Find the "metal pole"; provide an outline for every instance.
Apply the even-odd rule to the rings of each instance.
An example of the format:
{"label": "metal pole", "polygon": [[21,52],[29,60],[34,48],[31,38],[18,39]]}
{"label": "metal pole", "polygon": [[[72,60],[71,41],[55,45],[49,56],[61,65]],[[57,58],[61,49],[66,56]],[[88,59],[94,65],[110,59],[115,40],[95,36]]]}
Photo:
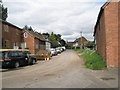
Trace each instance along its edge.
{"label": "metal pole", "polygon": [[80,32],[81,38],[81,50],[82,48],[82,31]]}

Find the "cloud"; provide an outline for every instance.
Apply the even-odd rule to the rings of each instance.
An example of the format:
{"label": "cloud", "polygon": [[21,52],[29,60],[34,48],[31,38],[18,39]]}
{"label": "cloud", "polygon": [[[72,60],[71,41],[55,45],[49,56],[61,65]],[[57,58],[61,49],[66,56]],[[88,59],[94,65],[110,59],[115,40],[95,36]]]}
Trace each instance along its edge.
{"label": "cloud", "polygon": [[85,37],[89,40],[93,40],[93,35],[92,37],[93,31],[93,30],[99,11],[100,7],[101,7],[105,0],[100,0],[100,2],[99,2],[95,0],[35,0],[37,1],[31,0],[23,0],[19,1],[9,0],[4,0],[4,4],[9,10],[9,14],[8,21],[18,26],[23,27],[25,26],[23,25],[29,25],[33,27],[33,29],[34,29],[39,32],[47,32],[51,33],[52,32],[61,34],[63,39],[72,41],[81,36],[79,35],[80,31],[82,31],[84,36]]}

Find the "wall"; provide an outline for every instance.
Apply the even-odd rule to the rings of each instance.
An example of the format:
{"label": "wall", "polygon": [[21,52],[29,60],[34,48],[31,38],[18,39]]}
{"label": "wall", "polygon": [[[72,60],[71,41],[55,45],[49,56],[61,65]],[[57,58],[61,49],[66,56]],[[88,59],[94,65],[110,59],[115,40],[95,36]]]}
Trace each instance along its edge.
{"label": "wall", "polygon": [[37,53],[40,49],[40,39],[39,41],[36,37],[35,40],[35,53]]}
{"label": "wall", "polygon": [[[2,24],[2,48],[11,48],[12,49],[16,43],[16,47],[17,45],[20,49],[21,47],[22,38],[20,37],[22,37],[21,34],[22,36],[22,31],[21,30],[10,25],[6,26],[8,27],[8,31],[5,31],[5,25],[8,25],[6,24]],[[6,40],[7,42],[7,47],[5,44]]]}
{"label": "wall", "polygon": [[0,49],[2,49],[2,23],[0,21]]}
{"label": "wall", "polygon": [[118,12],[118,16],[119,14],[118,19],[118,25],[119,23],[118,28],[118,55],[119,65],[120,67],[120,2],[119,0]]}
{"label": "wall", "polygon": [[104,10],[105,14],[105,24],[106,28],[105,26],[106,32],[106,53],[107,65],[111,67],[117,66],[118,64],[118,3],[116,2],[110,2],[105,8],[105,12]]}
{"label": "wall", "polygon": [[[27,43],[26,44],[26,48],[29,48],[31,54],[35,54],[35,42],[34,37],[29,34],[26,32],[26,34],[27,36],[23,38],[23,42]],[[23,35],[24,37],[24,34]]]}
{"label": "wall", "polygon": [[[95,36],[96,40],[96,46],[97,50],[100,55],[101,56],[105,59],[104,60],[106,60],[106,41],[105,28],[105,23],[104,12],[103,12],[99,21],[96,28],[96,32]],[[105,62],[106,62],[107,61],[105,61]]]}

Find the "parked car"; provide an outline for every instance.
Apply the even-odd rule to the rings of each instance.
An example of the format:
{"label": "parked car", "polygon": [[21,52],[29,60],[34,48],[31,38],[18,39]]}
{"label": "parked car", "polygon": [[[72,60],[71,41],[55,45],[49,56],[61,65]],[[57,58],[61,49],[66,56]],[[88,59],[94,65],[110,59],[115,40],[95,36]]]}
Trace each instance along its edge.
{"label": "parked car", "polygon": [[62,46],[62,48],[65,52],[66,49],[65,46]]}
{"label": "parked car", "polygon": [[0,51],[0,60],[2,67],[11,67],[18,68],[20,66],[31,64],[35,64],[37,62],[36,58],[28,54],[24,51],[16,51],[18,50],[14,51],[15,50],[11,51],[8,50],[6,51],[1,50],[3,51]]}
{"label": "parked car", "polygon": [[52,57],[53,56],[57,55],[57,53],[56,49],[52,48],[50,49],[51,53]]}
{"label": "parked car", "polygon": [[57,53],[60,54],[61,53],[61,49],[60,48],[56,48]]}

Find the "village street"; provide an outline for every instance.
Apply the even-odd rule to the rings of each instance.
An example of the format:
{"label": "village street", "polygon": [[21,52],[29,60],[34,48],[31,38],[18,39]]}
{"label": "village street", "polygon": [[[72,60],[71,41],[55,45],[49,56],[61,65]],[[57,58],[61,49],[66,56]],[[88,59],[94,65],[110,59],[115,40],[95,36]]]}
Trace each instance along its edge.
{"label": "village street", "polygon": [[[86,69],[83,64],[83,60],[79,58],[79,57],[76,52],[75,52],[71,50],[66,50],[66,51],[57,56],[52,57],[50,61],[38,61],[37,64],[28,66],[21,67],[17,69],[5,69],[1,70],[2,74],[2,88],[117,88],[118,86],[118,76],[117,71],[116,69],[104,70],[100,70],[96,71],[94,70]],[[104,80],[101,78],[110,78],[105,80]]]}

